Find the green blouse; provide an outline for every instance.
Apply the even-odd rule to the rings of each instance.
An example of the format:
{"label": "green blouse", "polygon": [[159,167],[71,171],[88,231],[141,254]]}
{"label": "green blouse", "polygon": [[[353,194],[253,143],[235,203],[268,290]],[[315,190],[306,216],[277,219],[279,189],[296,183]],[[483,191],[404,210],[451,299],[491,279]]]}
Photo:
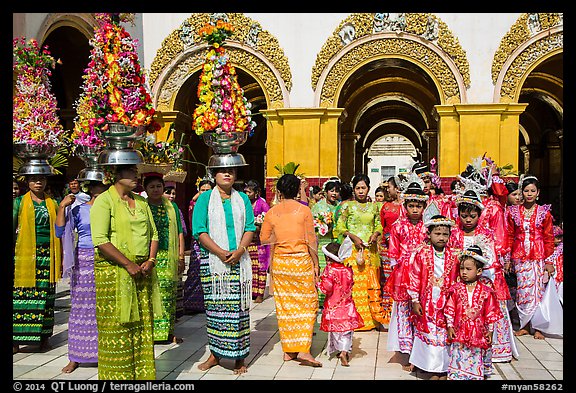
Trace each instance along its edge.
{"label": "green blouse", "polygon": [[[197,200],[194,208],[192,222],[192,235],[196,240],[203,233],[209,233],[209,228],[208,205],[210,200],[210,196],[213,190],[209,190],[202,193]],[[240,225],[233,216],[231,198],[222,200],[224,210],[229,246],[229,251],[233,251],[237,249],[237,241],[235,233],[235,225]],[[244,232],[255,232],[256,229],[253,210],[251,202],[247,195],[243,192],[239,192],[244,202],[246,214]],[[201,248],[206,251],[203,246],[201,244]]]}
{"label": "green blouse", "polygon": [[[33,201],[35,215],[36,243],[39,244],[50,243],[50,232],[55,229],[50,227],[49,214],[45,200],[40,203]],[[13,200],[13,233],[16,233],[19,211],[23,195],[20,195]]]}
{"label": "green blouse", "polygon": [[382,232],[382,228],[379,205],[373,202],[360,203],[356,201],[349,201],[342,204],[340,209],[339,216],[333,231],[333,236],[341,242],[344,238],[343,234],[347,231],[359,237],[366,243],[374,232]]}
{"label": "green blouse", "polygon": [[[155,222],[158,233],[158,250],[168,250],[169,241],[169,216],[163,204],[159,205],[149,204]],[[180,218],[179,208],[176,203],[172,201],[171,203],[175,211],[176,219],[178,230],[178,234],[183,233],[182,224]]]}
{"label": "green blouse", "polygon": [[[127,202],[123,202],[123,208],[127,209],[130,220],[130,228],[123,228],[118,226],[112,212],[113,203],[111,197],[108,195],[109,189],[96,198],[90,212],[91,230],[94,247],[110,242],[118,248],[117,239],[117,231],[130,231],[132,235],[133,254],[137,257],[148,257],[150,249],[150,241],[154,240],[158,240],[158,233],[150,209],[146,200],[140,196],[134,193],[135,205],[135,209],[130,209]],[[152,231],[148,230],[151,226]]]}

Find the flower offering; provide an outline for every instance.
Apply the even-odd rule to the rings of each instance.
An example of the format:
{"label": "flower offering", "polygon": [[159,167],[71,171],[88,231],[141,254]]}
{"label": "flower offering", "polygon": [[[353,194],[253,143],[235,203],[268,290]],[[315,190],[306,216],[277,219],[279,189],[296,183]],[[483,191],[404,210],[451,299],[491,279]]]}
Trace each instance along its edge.
{"label": "flower offering", "polygon": [[324,211],[325,212],[320,212],[314,215],[313,214],[314,227],[318,234],[325,236],[329,231],[333,223],[332,212]]}
{"label": "flower offering", "polygon": [[155,111],[147,84],[145,75],[140,65],[136,49],[138,44],[120,24],[120,22],[129,21],[129,15],[116,13],[98,13],[94,15],[98,22],[94,36],[90,41],[92,48],[88,65],[83,76],[82,92],[76,104],[77,115],[72,138],[75,144],[91,146],[101,146],[105,144],[101,136],[101,131],[107,131],[107,122],[115,122],[130,126],[145,126],[149,132],[159,131],[160,126],[153,118]]}
{"label": "flower offering", "polygon": [[56,64],[62,64],[55,60],[46,46],[41,48],[36,40],[32,39],[27,42],[23,37],[13,39],[13,69],[17,74],[16,89],[13,101],[13,142],[31,145],[62,146],[65,133],[57,114],[58,109],[56,97],[51,91],[51,84],[49,78]]}
{"label": "flower offering", "polygon": [[199,104],[193,115],[193,128],[197,134],[201,135],[205,132],[213,132],[230,136],[232,133],[248,131],[251,137],[256,124],[251,119],[251,105],[244,96],[243,89],[238,85],[235,67],[229,63],[229,58],[221,43],[232,34],[233,28],[229,23],[219,20],[214,23],[208,23],[199,31],[200,35],[210,44],[201,73],[198,89]]}

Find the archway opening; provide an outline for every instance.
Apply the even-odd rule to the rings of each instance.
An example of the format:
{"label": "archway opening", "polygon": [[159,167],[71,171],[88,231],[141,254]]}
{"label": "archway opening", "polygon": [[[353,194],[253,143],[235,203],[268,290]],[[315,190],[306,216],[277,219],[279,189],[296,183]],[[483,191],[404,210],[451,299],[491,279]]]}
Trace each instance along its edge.
{"label": "archway opening", "polygon": [[528,104],[527,108],[520,116],[520,124],[526,133],[528,141],[520,132],[519,172],[530,172],[539,179],[541,189],[540,200],[544,203],[552,204],[552,213],[557,223],[561,221],[563,216],[563,57],[563,53],[559,53],[542,62],[527,77],[522,87],[519,102]]}
{"label": "archway opening", "polygon": [[367,156],[367,173],[370,179],[372,197],[378,186],[387,181],[391,177],[400,173],[408,173],[415,162],[416,153],[416,149],[413,143],[403,135],[399,134],[390,133],[375,140],[370,147]]}
{"label": "archway opening", "polygon": [[[267,109],[267,102],[263,89],[252,76],[239,67],[235,65],[239,84],[244,91],[244,95],[251,104],[251,109],[256,126],[254,133],[245,144],[240,147],[239,151],[244,157],[249,166],[241,168],[238,172],[238,184],[251,179],[258,181],[264,190],[265,182],[266,143],[267,139],[265,119],[259,114],[260,110]],[[192,120],[194,111],[199,103],[197,92],[201,70],[197,70],[181,85],[174,102],[174,110],[180,112],[179,116],[183,118],[186,123],[183,142],[189,144],[191,152],[186,153],[186,160],[198,162],[198,164],[186,163],[185,169],[188,173],[186,182],[189,186],[184,189],[184,200],[189,201],[197,191],[195,187],[196,179],[204,177],[206,173],[206,167],[209,157],[213,154],[210,148],[204,144],[202,137],[197,135],[192,128]]]}
{"label": "archway opening", "polygon": [[339,96],[337,106],[345,109],[345,115],[339,127],[340,143],[339,169],[341,178],[347,180],[357,173],[368,173],[369,152],[373,144],[384,136],[395,134],[402,136],[413,146],[415,158],[428,161],[431,157],[437,157],[437,149],[436,138],[428,138],[429,134],[437,135],[437,120],[434,116],[434,106],[441,103],[440,95],[432,78],[421,67],[403,58],[386,57],[374,60],[358,68],[346,81]]}

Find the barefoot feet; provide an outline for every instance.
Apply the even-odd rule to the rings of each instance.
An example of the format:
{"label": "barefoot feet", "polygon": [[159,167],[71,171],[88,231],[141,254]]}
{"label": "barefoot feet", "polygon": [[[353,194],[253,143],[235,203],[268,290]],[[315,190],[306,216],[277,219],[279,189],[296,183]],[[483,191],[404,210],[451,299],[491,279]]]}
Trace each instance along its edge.
{"label": "barefoot feet", "polygon": [[288,361],[295,360],[297,357],[298,353],[296,352],[285,352],[283,358],[284,361]]}
{"label": "barefoot feet", "polygon": [[521,336],[529,334],[529,331],[527,329],[523,328],[519,330],[514,332],[514,335],[517,336]]}
{"label": "barefoot feet", "polygon": [[239,359],[235,361],[235,364],[233,372],[237,375],[242,374],[247,372],[247,368],[245,364],[244,363],[244,359]]}
{"label": "barefoot feet", "polygon": [[172,343],[179,344],[183,342],[184,340],[181,338],[171,334],[169,337],[168,341]]}
{"label": "barefoot feet", "polygon": [[254,299],[254,303],[262,303],[263,301],[263,296],[260,295],[258,296]]}
{"label": "barefoot feet", "polygon": [[349,367],[349,353],[345,351],[341,351],[339,355],[338,356],[340,360],[341,365],[345,367]]}
{"label": "barefoot feet", "polygon": [[217,365],[219,365],[219,358],[218,358],[212,354],[210,354],[209,358],[204,362],[197,366],[202,371],[206,371],[211,368]]}
{"label": "barefoot feet", "polygon": [[79,363],[72,361],[70,361],[62,370],[62,372],[68,374],[68,373],[72,373],[79,365]]}
{"label": "barefoot feet", "polygon": [[538,339],[541,340],[545,339],[545,337],[540,331],[536,330],[534,334],[534,339]]}
{"label": "barefoot feet", "polygon": [[405,371],[412,372],[414,369],[414,365],[410,363],[407,364],[402,366],[402,369]]}
{"label": "barefoot feet", "polygon": [[303,353],[301,352],[297,359],[299,360],[301,365],[303,365],[313,367],[322,367],[322,363],[318,361],[309,353]]}

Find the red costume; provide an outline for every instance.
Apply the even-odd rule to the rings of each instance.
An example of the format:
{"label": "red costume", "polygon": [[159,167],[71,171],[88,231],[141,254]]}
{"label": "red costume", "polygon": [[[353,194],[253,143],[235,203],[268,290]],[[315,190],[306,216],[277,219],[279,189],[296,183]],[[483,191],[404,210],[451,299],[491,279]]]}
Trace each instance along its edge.
{"label": "red costume", "polygon": [[508,207],[508,223],[507,221],[508,237],[507,241],[510,246],[511,254],[510,258],[513,260],[543,260],[549,257],[554,251],[553,220],[550,210],[551,205],[535,205],[535,210],[529,220],[523,220],[526,215],[526,208],[522,205],[513,205]]}
{"label": "red costume", "polygon": [[328,262],[323,271],[319,285],[319,289],[326,295],[323,308],[320,329],[327,332],[344,332],[353,331],[364,326],[363,320],[356,308],[352,297],[353,275],[352,268],[339,263]]}
{"label": "red costume", "polygon": [[388,243],[392,225],[398,218],[400,216],[402,208],[402,204],[397,202],[384,202],[382,207],[380,211],[380,216],[383,229],[382,233],[384,245],[388,246]]}
{"label": "red costume", "polygon": [[[502,265],[501,259],[497,257],[498,253],[491,231],[486,227],[478,225],[474,232],[474,237],[481,237],[483,242],[487,248],[487,253],[486,257],[490,263],[483,268],[483,276],[489,277],[492,283],[488,284],[494,286],[498,300],[510,300],[511,297],[508,286],[506,282]],[[464,249],[468,246],[464,244],[465,238],[460,222],[458,226],[452,229],[448,245],[458,249]]]}
{"label": "red costume", "polygon": [[[408,274],[409,279],[407,289],[413,300],[418,300],[422,306],[423,316],[412,315],[412,320],[415,327],[419,330],[428,333],[427,321],[431,321],[436,325],[445,328],[446,326],[445,317],[443,311],[445,305],[447,292],[455,282],[459,274],[459,262],[457,253],[451,247],[444,247],[444,267],[441,275],[438,279],[435,274],[434,247],[430,244],[423,244],[416,249],[413,255],[413,259],[409,265]],[[435,287],[439,288],[439,293],[435,293]]]}
{"label": "red costume", "polygon": [[389,242],[388,253],[393,268],[392,272],[385,285],[384,290],[396,301],[406,301],[411,300],[406,291],[408,275],[407,268],[411,254],[415,247],[427,239],[427,229],[421,219],[417,224],[412,224],[408,218],[401,217],[392,224]]}
{"label": "red costume", "polygon": [[447,327],[453,327],[455,332],[455,338],[450,342],[459,342],[469,347],[488,349],[490,346],[485,337],[486,332],[493,331],[493,324],[503,317],[501,310],[495,295],[491,288],[477,280],[472,296],[472,300],[469,304],[468,298],[467,287],[464,282],[457,282],[450,288],[444,312],[446,319]]}
{"label": "red costume", "polygon": [[485,206],[482,211],[477,226],[485,228],[491,232],[494,243],[497,256],[501,258],[508,252],[507,234],[506,230],[505,211],[503,207],[496,197],[492,196],[484,197],[481,203]]}

